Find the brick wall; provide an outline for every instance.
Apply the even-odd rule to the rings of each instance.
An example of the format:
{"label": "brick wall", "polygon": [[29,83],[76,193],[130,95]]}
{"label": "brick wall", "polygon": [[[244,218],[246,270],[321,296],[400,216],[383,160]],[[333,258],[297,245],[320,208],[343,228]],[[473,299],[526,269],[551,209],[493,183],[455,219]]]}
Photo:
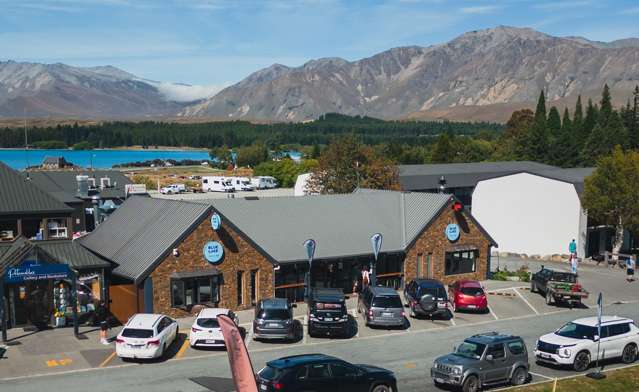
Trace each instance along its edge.
{"label": "brick wall", "polygon": [[[465,213],[457,213],[452,210],[450,203],[428,228],[419,237],[411,247],[407,249],[405,261],[405,283],[417,277],[417,257],[421,252],[424,261],[421,268],[421,277],[426,277],[426,260],[427,254],[431,253],[432,277],[448,284],[460,279],[485,280],[488,261],[489,240],[468,217]],[[478,250],[478,257],[476,261],[476,271],[472,273],[445,276],[445,253],[461,246],[472,246]],[[448,240],[445,234],[445,227],[451,223],[457,223],[461,229],[460,239],[453,243]]]}
{"label": "brick wall", "polygon": [[[242,238],[231,228],[223,223],[222,228],[216,232],[212,229],[209,216],[178,246],[179,258],[169,254],[151,274],[153,284],[154,312],[167,314],[173,317],[183,317],[189,314],[185,309],[171,308],[170,275],[175,272],[190,272],[215,268],[222,273],[222,283],[219,288],[220,298],[219,306],[235,310],[246,309],[252,307],[250,297],[250,270],[259,270],[258,281],[257,299],[266,298],[274,296],[273,281],[273,265],[251,245]],[[224,245],[224,257],[222,262],[214,266],[208,263],[203,257],[203,247],[209,241],[218,241]],[[244,271],[243,288],[245,304],[237,304],[237,271]]]}

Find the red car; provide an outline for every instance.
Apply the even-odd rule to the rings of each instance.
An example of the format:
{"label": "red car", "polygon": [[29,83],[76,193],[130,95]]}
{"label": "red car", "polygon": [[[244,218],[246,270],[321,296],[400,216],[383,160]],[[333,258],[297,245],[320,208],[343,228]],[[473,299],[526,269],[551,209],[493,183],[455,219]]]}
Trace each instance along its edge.
{"label": "red car", "polygon": [[474,310],[488,312],[488,307],[487,298],[482,286],[478,281],[466,280],[460,280],[449,285],[449,298],[452,304],[453,311],[462,310]]}

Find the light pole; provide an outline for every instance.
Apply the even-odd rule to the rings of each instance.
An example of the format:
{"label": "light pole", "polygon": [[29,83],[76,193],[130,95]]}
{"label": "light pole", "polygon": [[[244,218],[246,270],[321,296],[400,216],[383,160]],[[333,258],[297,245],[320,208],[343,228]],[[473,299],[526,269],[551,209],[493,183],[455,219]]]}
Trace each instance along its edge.
{"label": "light pole", "polygon": [[316,245],[316,241],[312,239],[307,239],[303,244],[307,254],[308,264],[309,262],[309,267],[305,281],[305,295],[306,299],[310,299],[310,292],[312,288],[312,264],[314,256]]}
{"label": "light pole", "polygon": [[447,182],[446,181],[445,177],[442,175],[439,180],[439,193],[445,193],[446,187]]}
{"label": "light pole", "polygon": [[382,234],[376,232],[371,238],[371,243],[373,250],[374,257],[374,261],[370,263],[370,282],[371,286],[375,286],[377,283],[376,271],[376,267],[379,251],[380,253],[382,242]]}

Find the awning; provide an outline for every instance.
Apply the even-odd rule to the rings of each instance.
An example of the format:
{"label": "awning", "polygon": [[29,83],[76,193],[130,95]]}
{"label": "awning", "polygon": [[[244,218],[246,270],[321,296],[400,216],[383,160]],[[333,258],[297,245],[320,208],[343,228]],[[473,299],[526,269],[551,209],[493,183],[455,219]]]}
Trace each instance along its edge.
{"label": "awning", "polygon": [[201,270],[197,271],[185,272],[175,272],[170,275],[170,279],[177,279],[196,278],[201,277],[216,276],[221,274],[217,269],[213,268],[214,269]]}

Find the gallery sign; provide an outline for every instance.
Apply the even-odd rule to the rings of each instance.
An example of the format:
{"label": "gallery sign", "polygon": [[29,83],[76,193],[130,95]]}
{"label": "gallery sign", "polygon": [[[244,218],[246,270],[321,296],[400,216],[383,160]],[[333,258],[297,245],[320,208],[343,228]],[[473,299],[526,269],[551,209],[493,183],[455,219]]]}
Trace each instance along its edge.
{"label": "gallery sign", "polygon": [[39,263],[35,261],[26,260],[18,266],[11,267],[6,270],[4,277],[4,283],[22,283],[28,281],[66,279],[70,278],[71,274],[69,266],[65,264],[55,264]]}

